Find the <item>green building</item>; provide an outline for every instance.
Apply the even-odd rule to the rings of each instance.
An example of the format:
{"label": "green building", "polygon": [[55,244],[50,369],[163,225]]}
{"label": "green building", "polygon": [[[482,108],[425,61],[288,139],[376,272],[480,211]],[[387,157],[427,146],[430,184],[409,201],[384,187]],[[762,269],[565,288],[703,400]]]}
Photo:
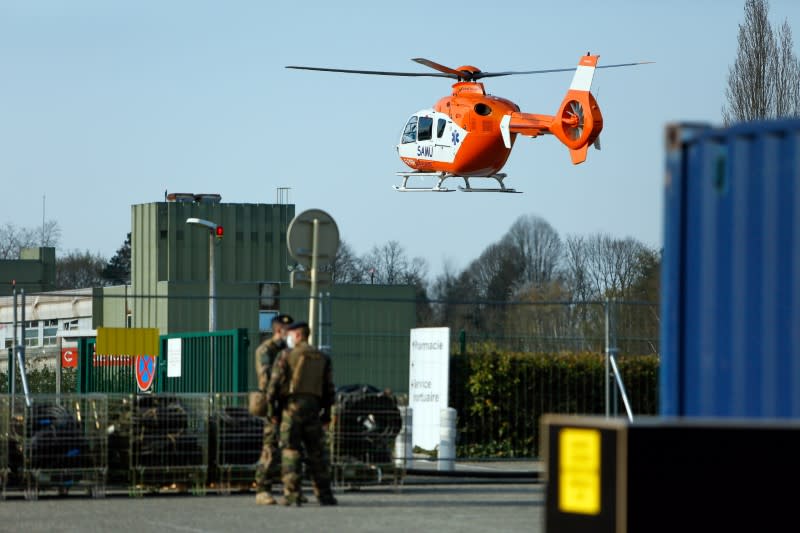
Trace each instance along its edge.
{"label": "green building", "polygon": [[[216,195],[170,195],[170,201],[133,205],[131,215],[131,286],[105,287],[102,307],[102,325],[106,327],[157,327],[161,335],[209,331],[209,229],[187,222],[187,218],[199,218],[222,226],[223,238],[213,238],[215,265],[217,330],[246,329],[249,341],[248,361],[252,361],[254,350],[262,338],[270,334],[270,317],[285,311],[301,321],[308,318],[309,292],[307,287],[289,288],[289,265],[295,263],[288,254],[286,232],[295,214],[294,204],[254,204],[222,203]],[[415,325],[414,288],[409,286],[355,285],[320,287],[317,344],[332,350],[337,385],[363,383],[404,393],[408,385],[408,333]],[[248,383],[252,389],[255,385],[254,364],[248,366]]]}
{"label": "green building", "polygon": [[18,290],[24,289],[26,293],[36,293],[54,290],[56,282],[56,270],[55,247],[39,247],[37,248],[25,248],[20,251],[20,259],[11,260],[7,259],[0,260],[0,296],[12,296],[14,283]]}

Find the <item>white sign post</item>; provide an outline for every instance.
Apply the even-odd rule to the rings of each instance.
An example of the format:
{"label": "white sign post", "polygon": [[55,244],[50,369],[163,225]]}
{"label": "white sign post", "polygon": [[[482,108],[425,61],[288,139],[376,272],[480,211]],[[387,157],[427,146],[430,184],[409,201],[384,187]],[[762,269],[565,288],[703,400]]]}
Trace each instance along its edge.
{"label": "white sign post", "polygon": [[169,338],[167,341],[167,377],[181,377],[182,357],[182,345],[181,338]]}
{"label": "white sign post", "polygon": [[448,327],[439,328],[417,328],[410,330],[409,405],[413,411],[412,428],[412,445],[427,450],[436,449],[440,442],[440,410],[448,408],[449,378],[449,357],[450,351],[449,340],[450,336]]}

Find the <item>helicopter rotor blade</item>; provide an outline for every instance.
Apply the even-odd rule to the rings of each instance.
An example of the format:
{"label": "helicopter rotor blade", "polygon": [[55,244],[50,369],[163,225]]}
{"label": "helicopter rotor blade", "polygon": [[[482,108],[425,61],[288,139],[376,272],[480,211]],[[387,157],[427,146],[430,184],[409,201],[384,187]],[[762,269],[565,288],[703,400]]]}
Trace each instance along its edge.
{"label": "helicopter rotor blade", "polygon": [[[346,69],[300,66],[285,66],[290,69],[357,74],[408,77],[440,77],[470,81],[486,78],[516,75],[540,74],[560,72],[574,72],[576,67],[551,69],[520,71],[487,72],[481,71],[474,72],[468,71],[459,71],[424,58],[413,58],[412,60],[439,72],[408,72]],[[599,69],[634,66],[653,63],[653,61],[641,61],[635,62],[595,66]]]}
{"label": "helicopter rotor blade", "polygon": [[[568,68],[548,69],[542,70],[520,71],[488,72],[481,72],[475,73],[474,78],[476,79],[492,77],[496,77],[514,75],[519,75],[538,74],[560,72],[566,72],[575,71],[575,67]],[[599,69],[604,68],[612,68],[634,66],[653,63],[653,61],[640,61],[638,62],[625,63],[608,65],[597,65],[595,68]]]}
{"label": "helicopter rotor blade", "polygon": [[471,78],[472,73],[459,71],[424,58],[414,58],[411,60],[445,74],[449,77],[458,79],[467,78]]}
{"label": "helicopter rotor blade", "polygon": [[394,76],[413,77],[453,77],[452,75],[440,73],[420,73],[404,72],[384,71],[362,70],[347,69],[327,68],[318,67],[296,66],[287,66],[284,68],[291,69],[317,71],[372,75]]}

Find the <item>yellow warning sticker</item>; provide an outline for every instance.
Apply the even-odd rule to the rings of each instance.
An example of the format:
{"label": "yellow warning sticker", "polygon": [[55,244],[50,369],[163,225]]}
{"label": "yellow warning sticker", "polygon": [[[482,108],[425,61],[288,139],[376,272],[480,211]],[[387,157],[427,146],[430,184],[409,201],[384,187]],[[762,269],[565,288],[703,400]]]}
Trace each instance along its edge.
{"label": "yellow warning sticker", "polygon": [[601,440],[599,431],[591,429],[565,428],[559,432],[559,485],[558,489],[559,497],[558,507],[561,512],[595,515],[600,513],[601,502],[600,473]]}

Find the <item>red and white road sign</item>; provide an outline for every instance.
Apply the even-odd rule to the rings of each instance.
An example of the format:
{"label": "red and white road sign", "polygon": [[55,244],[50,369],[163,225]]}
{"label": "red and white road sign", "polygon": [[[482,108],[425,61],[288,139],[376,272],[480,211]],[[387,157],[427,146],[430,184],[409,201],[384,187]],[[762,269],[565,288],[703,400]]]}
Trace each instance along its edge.
{"label": "red and white road sign", "polygon": [[61,352],[61,362],[62,368],[76,368],[78,365],[78,358],[77,347],[62,347]]}

